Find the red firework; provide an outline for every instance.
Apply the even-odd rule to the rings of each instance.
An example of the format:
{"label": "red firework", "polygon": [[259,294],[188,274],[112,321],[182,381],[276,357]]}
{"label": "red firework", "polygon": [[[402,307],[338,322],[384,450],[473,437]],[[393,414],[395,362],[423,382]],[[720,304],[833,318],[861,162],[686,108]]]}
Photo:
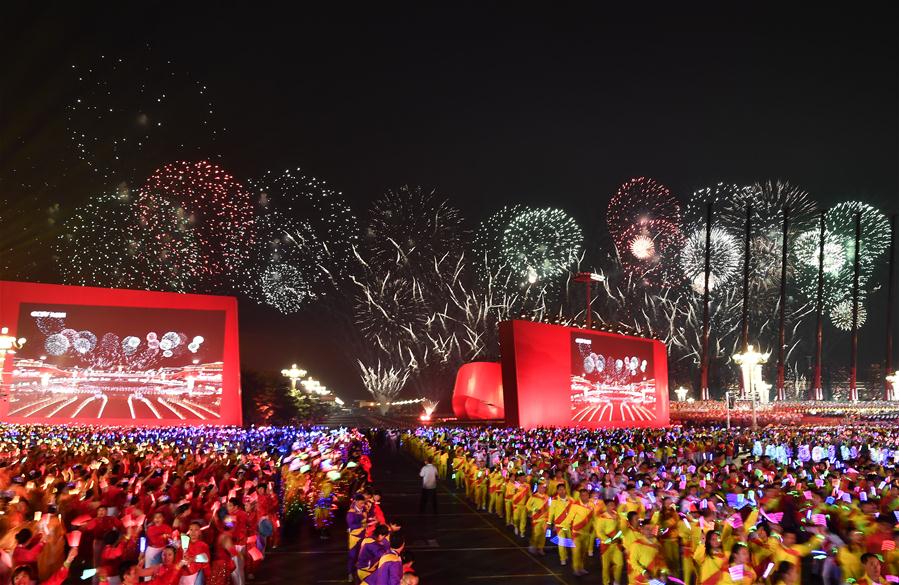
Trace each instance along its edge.
{"label": "red firework", "polygon": [[668,280],[667,268],[674,265],[673,261],[684,242],[682,234],[678,226],[666,220],[657,219],[655,220],[643,220],[628,227],[621,235],[616,245],[622,265],[626,272],[642,279],[662,282]]}
{"label": "red firework", "polygon": [[683,238],[679,227],[682,217],[680,204],[667,188],[653,179],[641,177],[632,179],[621,185],[616,194],[610,201],[607,212],[607,220],[609,231],[614,240],[617,253],[626,272],[647,280],[664,280],[667,266],[671,265]]}
{"label": "red firework", "polygon": [[[174,207],[177,213],[182,215],[197,244],[198,260],[193,268],[200,279],[215,287],[230,279],[239,271],[249,254],[253,238],[253,204],[250,192],[221,167],[206,161],[171,163],[154,172],[140,190],[138,200],[141,222],[151,230],[166,224],[159,215],[159,210]],[[169,234],[159,233],[159,239],[166,239]]]}
{"label": "red firework", "polygon": [[651,178],[639,177],[630,180],[621,185],[616,194],[610,201],[607,212],[607,221],[610,233],[617,239],[624,231],[641,220],[651,220],[662,219],[677,225],[681,222],[681,208],[680,204],[667,187]]}

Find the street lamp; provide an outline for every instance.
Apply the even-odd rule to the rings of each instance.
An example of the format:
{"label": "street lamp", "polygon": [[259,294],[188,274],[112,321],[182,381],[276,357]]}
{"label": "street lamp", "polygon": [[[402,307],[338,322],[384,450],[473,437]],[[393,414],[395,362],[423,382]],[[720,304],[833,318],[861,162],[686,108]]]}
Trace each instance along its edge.
{"label": "street lamp", "polygon": [[330,394],[326,387],[319,382],[320,381],[310,378],[309,379],[302,381],[301,384],[306,391],[310,393],[315,393],[321,395],[325,395]]}
{"label": "street lamp", "polygon": [[686,401],[687,397],[688,391],[685,387],[681,386],[675,389],[675,393],[681,403],[682,402]]}
{"label": "street lamp", "polygon": [[281,374],[291,380],[291,391],[294,392],[296,391],[296,382],[305,376],[306,376],[307,372],[300,368],[298,368],[297,364],[293,364],[290,369],[282,369]]}
{"label": "street lamp", "polygon": [[586,290],[586,328],[588,329],[592,328],[592,305],[591,284],[594,282],[604,282],[605,278],[603,275],[591,272],[580,272],[575,275],[574,280],[576,282],[585,284]]}
{"label": "street lamp", "polygon": [[761,367],[766,362],[771,353],[760,353],[754,350],[753,345],[747,345],[747,349],[742,353],[733,354],[733,359],[741,368],[743,379],[744,397],[748,395],[752,402],[752,422],[753,430],[757,429],[757,408],[758,392],[765,388],[771,387],[762,380]]}
{"label": "street lamp", "polygon": [[887,399],[892,401],[897,399],[897,385],[899,385],[899,369],[891,375],[886,376],[886,380],[889,384],[889,391],[887,397]]}

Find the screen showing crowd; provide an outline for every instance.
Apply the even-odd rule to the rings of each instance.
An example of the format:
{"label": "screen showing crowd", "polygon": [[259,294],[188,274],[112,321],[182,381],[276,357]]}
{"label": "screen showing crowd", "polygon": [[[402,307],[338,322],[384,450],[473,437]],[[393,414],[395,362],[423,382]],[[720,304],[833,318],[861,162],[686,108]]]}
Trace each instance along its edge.
{"label": "screen showing crowd", "polygon": [[614,338],[574,331],[571,335],[571,402],[573,423],[621,423],[651,421],[657,420],[657,390],[654,377],[653,348],[652,343],[645,340]]}
{"label": "screen showing crowd", "polygon": [[9,388],[8,415],[33,419],[170,420],[214,421],[221,416],[225,311],[23,303],[20,307],[18,334],[29,340],[15,355]]}

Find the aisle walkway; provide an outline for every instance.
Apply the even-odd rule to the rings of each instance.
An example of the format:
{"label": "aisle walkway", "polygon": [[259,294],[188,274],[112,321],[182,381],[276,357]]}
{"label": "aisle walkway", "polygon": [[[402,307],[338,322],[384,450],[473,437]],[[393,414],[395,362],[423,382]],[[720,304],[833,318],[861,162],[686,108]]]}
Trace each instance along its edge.
{"label": "aisle walkway", "polygon": [[[569,567],[560,567],[555,552],[548,549],[547,557],[533,557],[527,551],[527,542],[516,537],[493,516],[477,512],[467,501],[457,496],[442,481],[438,490],[439,516],[419,514],[420,483],[419,466],[408,454],[375,448],[372,453],[374,484],[382,492],[382,505],[388,519],[401,524],[407,540],[407,548],[423,585],[491,584],[554,585],[598,582],[598,574],[592,573],[581,580],[571,576]],[[259,585],[291,584],[306,585],[346,582],[346,552],[345,527],[342,518],[337,518],[331,541],[321,541],[305,527],[283,548],[270,553],[255,583]]]}
{"label": "aisle walkway", "polygon": [[555,552],[548,552],[546,557],[534,557],[527,552],[527,542],[514,536],[495,516],[477,512],[464,498],[456,495],[444,481],[438,487],[439,516],[419,514],[420,484],[418,463],[405,453],[391,454],[384,450],[374,452],[375,485],[381,490],[383,507],[388,518],[402,523],[407,540],[407,546],[423,585],[448,585],[461,583],[543,585],[557,585],[565,583],[599,582],[598,574],[593,573],[580,580],[572,576],[568,567],[560,567]]}

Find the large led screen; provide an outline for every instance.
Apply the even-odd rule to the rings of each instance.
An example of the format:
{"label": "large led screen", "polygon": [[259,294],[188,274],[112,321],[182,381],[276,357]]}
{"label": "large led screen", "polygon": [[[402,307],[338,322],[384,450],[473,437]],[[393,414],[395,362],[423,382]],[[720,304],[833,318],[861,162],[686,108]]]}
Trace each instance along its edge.
{"label": "large led screen", "polygon": [[[220,297],[16,283],[2,283],[5,298],[10,288],[19,289],[14,335],[28,339],[24,346],[5,359],[4,368],[5,419],[21,422],[90,422],[94,424],[217,424],[240,423],[239,392],[237,388],[236,337],[236,302],[226,297]],[[2,298],[4,322],[13,304]],[[44,295],[28,294],[37,287]]]}
{"label": "large led screen", "polygon": [[570,335],[571,371],[570,391],[572,423],[611,423],[617,426],[650,421],[654,422],[658,419],[655,374],[652,343],[645,340],[621,336],[611,338],[573,331]]}
{"label": "large led screen", "polygon": [[660,341],[636,337],[526,321],[509,321],[500,324],[503,385],[506,422],[526,427],[547,426],[580,426],[592,428],[623,427],[656,427],[669,425],[666,348]]}

